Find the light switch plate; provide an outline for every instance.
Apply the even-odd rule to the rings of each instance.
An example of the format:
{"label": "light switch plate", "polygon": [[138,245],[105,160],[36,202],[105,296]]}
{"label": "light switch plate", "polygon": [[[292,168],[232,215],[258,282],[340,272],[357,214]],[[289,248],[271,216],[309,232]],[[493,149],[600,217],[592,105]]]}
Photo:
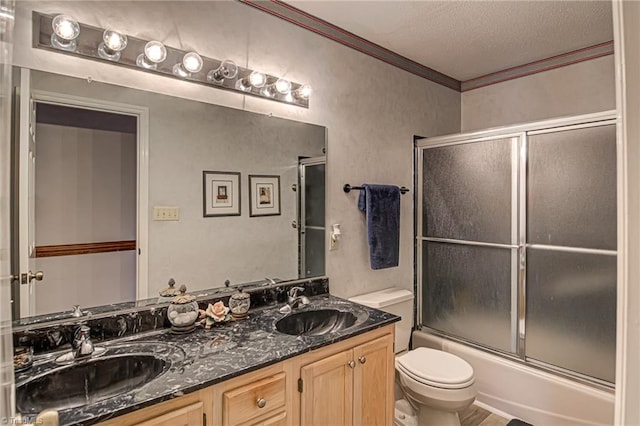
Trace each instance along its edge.
{"label": "light switch plate", "polygon": [[179,207],[167,206],[154,206],[153,211],[153,221],[179,221],[180,210]]}

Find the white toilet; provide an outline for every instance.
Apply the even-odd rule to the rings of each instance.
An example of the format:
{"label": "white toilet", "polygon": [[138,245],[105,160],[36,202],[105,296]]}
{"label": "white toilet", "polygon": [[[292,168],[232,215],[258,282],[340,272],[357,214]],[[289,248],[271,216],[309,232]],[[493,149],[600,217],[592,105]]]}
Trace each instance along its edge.
{"label": "white toilet", "polygon": [[[469,363],[453,354],[429,348],[418,348],[405,352],[408,347],[412,324],[413,312],[413,294],[408,290],[396,288],[387,289],[354,297],[348,300],[367,306],[385,311],[403,317],[396,325],[395,345],[396,359],[396,376],[403,394],[408,401],[396,401],[395,425],[400,426],[426,426],[430,425],[447,426],[460,426],[458,412],[465,409],[474,402],[476,395],[473,369]],[[411,406],[417,409],[417,415],[412,411]]]}

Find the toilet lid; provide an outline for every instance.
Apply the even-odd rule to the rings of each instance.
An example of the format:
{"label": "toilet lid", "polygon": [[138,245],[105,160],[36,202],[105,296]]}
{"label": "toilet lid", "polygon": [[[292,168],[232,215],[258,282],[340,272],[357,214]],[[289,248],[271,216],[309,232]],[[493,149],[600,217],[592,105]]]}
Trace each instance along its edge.
{"label": "toilet lid", "polygon": [[426,348],[417,348],[397,358],[397,365],[402,371],[415,380],[428,385],[444,388],[462,388],[471,385],[474,380],[474,374],[471,365],[464,360],[455,355],[443,351]]}

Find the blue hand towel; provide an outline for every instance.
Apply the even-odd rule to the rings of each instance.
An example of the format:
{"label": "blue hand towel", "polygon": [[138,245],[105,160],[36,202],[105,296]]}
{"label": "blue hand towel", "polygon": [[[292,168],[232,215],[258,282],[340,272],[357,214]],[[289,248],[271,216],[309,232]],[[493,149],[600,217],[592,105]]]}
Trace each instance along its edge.
{"label": "blue hand towel", "polygon": [[366,216],[367,229],[371,268],[375,270],[398,266],[399,256],[400,206],[400,191],[397,186],[368,184],[362,184],[364,189],[360,191],[358,202],[359,210],[364,211]]}

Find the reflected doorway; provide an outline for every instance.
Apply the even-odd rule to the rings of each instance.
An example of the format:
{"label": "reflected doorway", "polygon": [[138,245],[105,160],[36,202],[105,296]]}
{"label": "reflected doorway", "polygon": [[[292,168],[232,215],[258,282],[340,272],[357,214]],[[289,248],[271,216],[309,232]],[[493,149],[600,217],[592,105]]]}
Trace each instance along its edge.
{"label": "reflected doorway", "polygon": [[[129,114],[32,99],[31,104],[29,144],[21,143],[22,134],[16,140],[16,170],[29,170],[13,176],[20,176],[14,185],[15,214],[14,230],[20,242],[13,247],[22,271],[26,261],[28,271],[44,271],[40,282],[17,280],[12,289],[15,319],[71,310],[74,304],[83,307],[116,303],[137,298],[138,196],[138,116]],[[20,196],[20,192],[29,192],[26,196]]]}

